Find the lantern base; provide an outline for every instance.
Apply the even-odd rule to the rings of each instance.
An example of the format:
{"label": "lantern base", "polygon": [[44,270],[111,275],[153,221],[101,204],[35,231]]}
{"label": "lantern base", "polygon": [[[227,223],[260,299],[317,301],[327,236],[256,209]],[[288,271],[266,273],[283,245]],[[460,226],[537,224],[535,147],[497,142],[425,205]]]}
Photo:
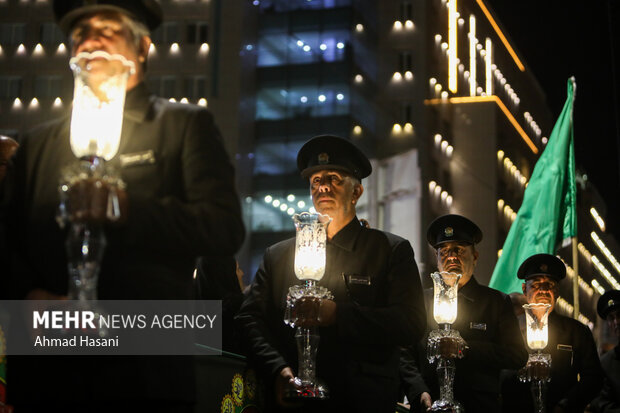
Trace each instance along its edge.
{"label": "lantern base", "polygon": [[440,399],[435,401],[432,405],[429,411],[431,412],[444,413],[464,413],[465,411],[462,405],[456,401],[449,401]]}
{"label": "lantern base", "polygon": [[528,359],[526,366],[519,371],[519,380],[522,382],[534,382],[538,381],[545,382],[550,382],[550,371],[552,362],[551,355],[547,353],[542,353],[540,350],[535,353],[530,353]]}
{"label": "lantern base", "polygon": [[329,398],[329,391],[326,385],[319,380],[315,383],[303,383],[299,377],[294,378],[295,383],[295,387],[288,388],[285,392],[284,396],[284,400],[293,402],[297,401],[298,402],[304,400],[325,400]]}
{"label": "lantern base", "polygon": [[464,357],[464,355],[468,348],[467,344],[460,334],[458,330],[450,329],[448,324],[448,328],[446,329],[444,324],[442,324],[440,329],[432,330],[429,334],[427,345],[427,357],[430,363],[434,363],[439,359],[460,359]]}

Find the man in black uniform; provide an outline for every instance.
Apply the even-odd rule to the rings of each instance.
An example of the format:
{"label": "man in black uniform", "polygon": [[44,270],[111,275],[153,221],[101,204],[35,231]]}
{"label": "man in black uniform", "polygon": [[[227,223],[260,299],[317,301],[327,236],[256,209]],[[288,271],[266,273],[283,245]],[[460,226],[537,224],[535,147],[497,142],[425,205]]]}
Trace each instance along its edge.
{"label": "man in black uniform", "polygon": [[[479,253],[474,246],[482,240],[482,232],[476,224],[461,215],[444,215],[432,222],[427,231],[427,241],[436,249],[438,270],[463,274],[459,281],[457,318],[452,328],[457,329],[469,348],[462,359],[457,359],[454,387],[455,399],[462,404],[466,412],[498,412],[500,407],[499,396],[499,375],[501,369],[522,367],[527,361],[527,353],[521,339],[517,320],[513,313],[510,299],[503,293],[479,284],[473,275]],[[436,366],[429,364],[426,355],[426,336],[415,349],[411,348],[402,355],[401,372],[406,394],[414,409],[426,410],[439,395]],[[439,328],[433,317],[433,292],[430,288],[425,293],[426,307],[428,311],[428,331]]]}
{"label": "man in black uniform", "polygon": [[[119,152],[109,163],[118,169],[128,189],[119,193],[124,213],[123,222],[105,226],[107,242],[97,289],[99,299],[192,299],[192,270],[199,255],[233,255],[243,242],[244,230],[238,197],[235,190],[234,169],[226,153],[212,116],[206,109],[195,105],[176,104],[150,94],[144,82],[147,56],[151,41],[149,33],[162,21],[162,10],[156,0],[55,0],[52,7],[60,27],[70,38],[71,56],[83,52],[102,51],[123,56],[135,64],[135,71],[128,79]],[[11,366],[9,395],[16,405],[31,405],[33,411],[54,410],[55,406],[64,410],[93,411],[94,407],[134,406],[137,411],[182,411],[183,406],[189,410],[195,397],[193,365],[190,358],[113,357],[80,359],[47,357],[40,360],[34,366],[19,368],[19,359]],[[66,233],[60,229],[55,219],[59,201],[58,188],[62,169],[76,160],[70,148],[70,117],[69,113],[33,131],[22,138],[14,163],[14,182],[8,222],[13,258],[11,298],[53,299],[66,297],[68,286],[67,260],[65,250]]]}
{"label": "man in black uniform", "polygon": [[[546,303],[552,306],[548,321],[548,343],[543,352],[551,354],[551,380],[547,385],[547,412],[583,412],[585,407],[600,390],[603,376],[592,334],[588,327],[576,320],[559,314],[554,310],[559,291],[559,282],[566,277],[565,265],[559,258],[549,254],[536,254],[525,260],[518,269],[517,277],[524,280],[522,288],[528,303]],[[530,391],[530,384],[518,382],[517,373],[513,372],[502,384],[503,394],[503,412],[520,412],[533,411],[533,401]],[[523,332],[524,340],[527,332]]]}
{"label": "man in black uniform", "polygon": [[[297,163],[302,176],[309,181],[313,204],[318,212],[329,215],[332,220],[328,227],[325,275],[318,283],[333,292],[334,300],[322,300],[319,309],[320,341],[317,364],[317,376],[325,381],[332,394],[327,403],[313,407],[320,411],[393,412],[398,398],[398,376],[399,346],[419,340],[424,331],[426,317],[422,299],[422,289],[412,248],[408,241],[392,234],[364,227],[356,217],[356,204],[363,192],[361,180],[371,174],[371,166],[365,155],[349,141],[335,136],[318,136],[305,143],[298,153]],[[289,239],[268,248],[250,291],[237,317],[248,337],[251,355],[262,370],[266,381],[274,384],[277,406],[271,412],[283,407],[282,391],[291,384],[297,365],[297,352],[293,329],[283,323],[286,296],[290,286],[300,283],[294,273],[295,239]]]}
{"label": "man in black uniform", "polygon": [[620,290],[608,291],[599,298],[597,305],[597,311],[600,317],[607,322],[610,331],[615,335],[619,342],[613,349],[604,354],[601,358],[601,364],[605,373],[605,377],[602,390],[596,398],[591,402],[589,411],[597,413],[620,413]]}

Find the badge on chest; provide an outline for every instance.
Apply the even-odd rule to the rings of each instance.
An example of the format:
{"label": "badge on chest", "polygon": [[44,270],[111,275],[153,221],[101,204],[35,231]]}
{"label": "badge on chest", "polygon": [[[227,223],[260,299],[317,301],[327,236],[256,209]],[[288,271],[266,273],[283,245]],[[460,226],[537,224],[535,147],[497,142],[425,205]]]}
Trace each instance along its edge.
{"label": "badge on chest", "polygon": [[359,305],[372,305],[374,302],[374,290],[371,277],[367,275],[359,274],[349,274],[341,273],[345,283],[348,297],[355,303]]}
{"label": "badge on chest", "polygon": [[470,322],[470,328],[471,330],[486,331],[487,327],[487,325],[486,323],[478,322]]}

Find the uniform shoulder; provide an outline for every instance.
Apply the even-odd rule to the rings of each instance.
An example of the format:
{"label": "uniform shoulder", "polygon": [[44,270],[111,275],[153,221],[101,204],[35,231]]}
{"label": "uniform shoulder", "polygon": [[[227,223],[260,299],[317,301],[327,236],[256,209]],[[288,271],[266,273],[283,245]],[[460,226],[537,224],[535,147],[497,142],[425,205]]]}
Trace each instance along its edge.
{"label": "uniform shoulder", "polygon": [[554,314],[553,318],[557,319],[556,320],[556,324],[558,321],[562,326],[563,329],[571,329],[580,330],[583,332],[587,332],[591,334],[590,328],[581,322],[571,317],[566,316],[558,313],[554,310],[552,314]]}
{"label": "uniform shoulder", "polygon": [[504,300],[509,299],[509,296],[501,291],[498,290],[485,285],[479,284],[478,282],[478,288],[486,294],[499,300]]}
{"label": "uniform shoulder", "polygon": [[405,242],[409,242],[408,240],[402,237],[392,233],[372,228],[363,228],[361,232],[366,234],[366,236],[379,239],[383,239],[391,245],[396,245]]}
{"label": "uniform shoulder", "polygon": [[277,254],[287,250],[295,247],[295,238],[293,237],[276,243],[268,247],[267,250],[270,254]]}

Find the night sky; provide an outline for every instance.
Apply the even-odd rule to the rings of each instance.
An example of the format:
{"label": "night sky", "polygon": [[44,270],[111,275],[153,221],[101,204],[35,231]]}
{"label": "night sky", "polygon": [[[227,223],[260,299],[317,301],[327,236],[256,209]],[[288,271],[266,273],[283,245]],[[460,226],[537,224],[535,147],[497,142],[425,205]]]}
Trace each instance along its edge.
{"label": "night sky", "polygon": [[574,110],[574,122],[576,165],[587,173],[589,179],[596,187],[607,204],[607,212],[604,216],[608,233],[614,233],[616,240],[620,240],[620,126],[620,73],[620,0],[595,0],[591,1],[575,0],[488,0],[516,49],[536,76],[545,92],[554,118],[559,115],[566,99],[566,81],[571,76],[576,76],[577,92]]}

